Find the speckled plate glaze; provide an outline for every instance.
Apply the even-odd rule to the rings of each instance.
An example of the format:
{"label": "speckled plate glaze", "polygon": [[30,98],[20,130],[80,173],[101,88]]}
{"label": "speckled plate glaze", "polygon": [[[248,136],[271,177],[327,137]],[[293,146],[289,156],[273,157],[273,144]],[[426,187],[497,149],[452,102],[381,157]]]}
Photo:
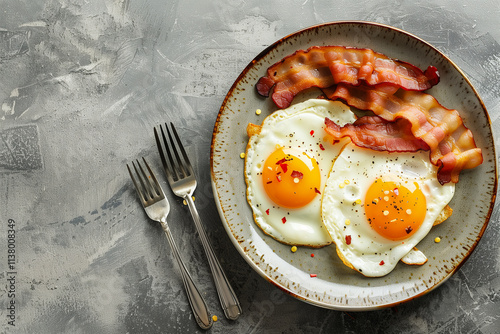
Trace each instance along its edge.
{"label": "speckled plate glaze", "polygon": [[[421,39],[404,31],[380,24],[364,22],[335,22],[311,27],[297,32],[281,39],[260,53],[242,72],[229,91],[221,107],[214,129],[211,152],[212,186],[222,221],[236,248],[250,265],[262,276],[270,282],[298,299],[321,307],[347,311],[359,311],[391,306],[414,299],[436,288],[457,271],[470,255],[485,231],[495,200],[497,184],[496,157],[489,117],[482,101],[462,71],[449,59],[435,48]],[[269,66],[299,49],[305,49],[315,45],[341,45],[368,48],[411,63],[423,69],[430,65],[436,66],[441,74],[441,82],[429,91],[445,106],[459,110],[467,127],[473,131],[477,146],[483,149],[484,163],[477,168],[462,172],[454,197],[450,205],[454,210],[452,217],[442,224],[433,228],[430,233],[418,246],[430,259],[424,266],[410,266],[400,263],[389,275],[379,278],[367,278],[343,265],[336,254],[335,245],[317,249],[300,247],[296,253],[292,253],[289,246],[281,244],[263,233],[254,223],[251,210],[246,200],[246,188],[244,180],[244,160],[239,157],[245,150],[247,142],[246,127],[249,122],[260,124],[265,117],[276,109],[271,100],[262,98],[256,93],[255,84]],[[310,91],[296,97],[294,103],[317,95],[318,91]],[[441,239],[440,244],[433,241],[438,235]],[[256,115],[256,109],[262,109],[262,115]],[[313,279],[309,274],[317,274]]]}

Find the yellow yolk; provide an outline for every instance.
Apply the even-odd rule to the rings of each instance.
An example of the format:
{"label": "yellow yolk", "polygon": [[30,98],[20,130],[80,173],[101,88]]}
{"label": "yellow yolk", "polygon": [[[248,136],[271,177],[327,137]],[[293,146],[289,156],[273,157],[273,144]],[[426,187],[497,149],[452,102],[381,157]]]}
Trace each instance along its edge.
{"label": "yellow yolk", "polygon": [[422,224],[426,214],[426,200],[416,181],[413,185],[407,184],[408,188],[405,186],[392,181],[388,182],[378,178],[368,189],[365,199],[365,209],[366,217],[372,228],[380,235],[391,240],[402,240],[407,238],[417,231]]}
{"label": "yellow yolk", "polygon": [[320,193],[321,178],[318,164],[314,158],[310,158],[303,152],[291,149],[279,148],[270,155],[265,162],[262,174],[263,185],[266,192],[273,202],[280,206],[290,208],[298,208],[306,205],[313,200],[316,195]]}

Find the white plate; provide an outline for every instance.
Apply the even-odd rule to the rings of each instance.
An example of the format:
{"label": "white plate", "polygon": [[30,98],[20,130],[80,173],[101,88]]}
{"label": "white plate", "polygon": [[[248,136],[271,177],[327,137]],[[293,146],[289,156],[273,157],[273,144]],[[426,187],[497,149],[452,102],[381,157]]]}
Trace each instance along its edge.
{"label": "white plate", "polygon": [[[222,221],[236,248],[244,258],[259,274],[278,287],[299,299],[318,306],[340,310],[366,310],[392,306],[420,296],[437,287],[447,279],[464,263],[479,241],[487,225],[494,204],[497,185],[497,171],[495,151],[490,121],[485,106],[470,82],[453,62],[435,48],[417,37],[396,28],[368,22],[334,22],[304,29],[278,41],[259,54],[243,71],[232,86],[221,107],[214,129],[211,154],[212,186]],[[267,115],[276,109],[270,98],[264,99],[256,93],[255,84],[271,65],[299,49],[304,49],[316,45],[340,45],[369,48],[394,58],[409,62],[423,69],[434,64],[441,74],[441,82],[429,91],[446,107],[459,110],[467,127],[473,131],[477,146],[482,148],[484,160],[482,165],[472,170],[462,171],[456,193],[450,205],[454,210],[452,217],[442,224],[432,229],[430,233],[418,246],[430,259],[424,266],[410,266],[400,263],[389,275],[379,278],[367,278],[343,265],[336,254],[335,245],[317,249],[300,247],[296,253],[292,253],[289,246],[281,244],[263,233],[254,223],[251,210],[246,200],[244,174],[244,159],[240,159],[240,153],[245,151],[247,142],[246,127],[249,122],[260,124]],[[294,104],[309,97],[307,93],[295,97]],[[442,237],[440,243],[433,242],[436,236]],[[262,115],[256,115],[256,109],[262,109]]]}

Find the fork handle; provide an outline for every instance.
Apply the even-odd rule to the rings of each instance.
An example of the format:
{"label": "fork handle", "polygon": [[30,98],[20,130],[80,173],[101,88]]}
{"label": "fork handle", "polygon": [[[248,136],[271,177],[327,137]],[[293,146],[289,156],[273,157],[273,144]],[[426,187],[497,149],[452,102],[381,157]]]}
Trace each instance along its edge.
{"label": "fork handle", "polygon": [[193,201],[192,194],[187,194],[184,198],[188,204],[189,209],[194,221],[197,230],[207,257],[221,305],[222,305],[223,310],[226,317],[231,320],[235,320],[241,315],[242,311],[239,301],[226,276],[214,252],[204,229],[201,223],[201,220]]}
{"label": "fork handle", "polygon": [[204,299],[200,293],[187,269],[184,264],[166,221],[161,220],[161,225],[166,235],[176,260],[179,266],[183,283],[184,284],[188,299],[196,321],[199,326],[203,329],[208,329],[212,326],[213,322]]}

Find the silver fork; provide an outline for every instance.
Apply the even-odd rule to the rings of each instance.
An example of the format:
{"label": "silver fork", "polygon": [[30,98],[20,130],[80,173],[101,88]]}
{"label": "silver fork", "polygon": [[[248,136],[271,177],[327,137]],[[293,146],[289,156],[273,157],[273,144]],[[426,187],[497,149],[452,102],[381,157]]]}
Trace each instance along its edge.
{"label": "silver fork", "polygon": [[150,219],[160,222],[169,242],[175,258],[179,266],[182,278],[190,305],[197,323],[202,329],[209,329],[212,325],[213,321],[206,305],[205,301],[193,281],[180,255],[167,223],[167,217],[170,210],[170,206],[161,187],[146,160],[142,158],[150,176],[150,178],[137,159],[136,163],[132,162],[133,168],[140,182],[137,182],[131,169],[127,163],[127,168],[145,210]]}
{"label": "silver fork", "polygon": [[[240,304],[210,244],[199,215],[193,201],[192,196],[197,185],[195,175],[191,164],[174,126],[171,122],[170,124],[172,131],[169,130],[167,124],[165,125],[167,137],[162,126],[159,126],[160,132],[155,127],[154,132],[158,149],[168,181],[174,194],[184,199],[187,203],[207,257],[221,305],[226,317],[231,320],[236,320],[242,312]],[[180,150],[182,157],[178,154]],[[177,147],[174,143],[177,142]]]}

